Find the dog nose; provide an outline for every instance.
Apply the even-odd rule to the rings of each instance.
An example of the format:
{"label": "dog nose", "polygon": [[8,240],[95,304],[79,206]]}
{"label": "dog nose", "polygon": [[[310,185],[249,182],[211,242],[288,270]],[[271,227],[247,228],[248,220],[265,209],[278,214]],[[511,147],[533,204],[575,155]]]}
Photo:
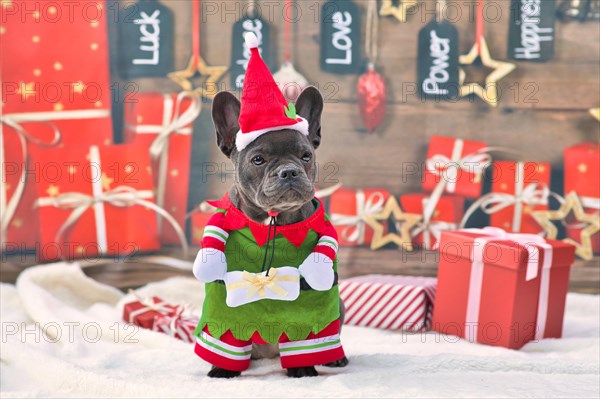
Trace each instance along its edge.
{"label": "dog nose", "polygon": [[298,168],[294,167],[283,167],[278,173],[279,178],[283,180],[292,180],[298,177],[300,172]]}

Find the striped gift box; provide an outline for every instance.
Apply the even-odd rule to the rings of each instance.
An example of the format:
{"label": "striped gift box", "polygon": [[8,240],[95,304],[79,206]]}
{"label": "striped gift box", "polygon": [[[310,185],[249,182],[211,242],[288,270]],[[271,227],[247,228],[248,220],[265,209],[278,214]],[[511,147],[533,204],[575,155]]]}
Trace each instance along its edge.
{"label": "striped gift box", "polygon": [[174,315],[161,315],[155,316],[152,328],[153,331],[157,331],[171,336],[181,340],[187,343],[195,342],[194,331],[199,321],[198,317],[192,316],[188,316],[180,314]]}
{"label": "striped gift box", "polygon": [[424,331],[430,329],[433,306],[435,298],[436,279],[427,277],[402,276],[390,275],[366,275],[339,281],[340,295],[346,307],[345,324],[394,330],[417,331]]}

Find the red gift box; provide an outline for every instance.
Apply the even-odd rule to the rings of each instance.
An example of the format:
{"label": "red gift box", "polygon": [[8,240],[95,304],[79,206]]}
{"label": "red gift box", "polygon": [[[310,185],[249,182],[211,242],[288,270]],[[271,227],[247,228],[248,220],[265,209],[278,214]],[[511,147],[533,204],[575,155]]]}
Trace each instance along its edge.
{"label": "red gift box", "polygon": [[342,280],[339,282],[340,296],[344,303],[346,310],[344,323],[349,325],[364,326],[384,329],[413,331],[422,331],[428,329],[431,324],[431,313],[435,297],[436,278],[389,275],[366,275]]}
{"label": "red gift box", "polygon": [[438,281],[432,329],[439,332],[462,337],[472,342],[517,349],[533,339],[561,337],[565,303],[569,280],[570,267],[574,259],[574,246],[560,241],[546,240],[537,235],[525,234],[509,234],[500,229],[488,227],[484,229],[469,229],[442,233],[440,249],[441,256],[438,271]]}
{"label": "red gift box", "polygon": [[[64,4],[60,2],[34,3],[23,0],[14,0],[2,5],[2,51],[8,56],[0,57],[0,80],[2,84],[2,117],[3,127],[0,137],[5,149],[1,167],[5,167],[6,181],[0,182],[2,194],[0,207],[9,211],[2,214],[2,242],[8,242],[7,247],[32,248],[37,240],[37,220],[31,216],[36,193],[34,184],[18,184],[27,177],[30,182],[37,179],[37,167],[28,156],[29,152],[40,143],[51,143],[60,132],[60,145],[85,144],[110,144],[112,140],[112,122],[110,116],[111,99],[108,58],[108,44],[105,2],[101,0],[92,2]],[[20,196],[21,186],[25,189]]]}
{"label": "red gift box", "polygon": [[194,316],[183,315],[181,310],[175,313],[176,314],[166,315],[161,314],[154,316],[154,322],[153,320],[152,330],[163,333],[188,343],[196,342],[195,341],[194,331],[199,322],[199,318]]}
{"label": "red gift box", "polygon": [[364,222],[364,216],[371,214],[382,212],[390,193],[383,189],[352,189],[340,188],[331,195],[329,203],[329,212],[331,220],[338,234],[338,243],[342,246],[353,246],[367,244],[371,242],[373,235],[373,230]]}
{"label": "red gift box", "polygon": [[533,211],[548,209],[548,202],[551,168],[550,163],[498,161],[494,163],[494,170],[491,194],[489,194],[484,211],[490,214],[490,225],[499,228],[516,233],[526,233],[537,234],[543,230],[531,215]]}
{"label": "red gift box", "polygon": [[159,249],[155,212],[161,212],[154,202],[149,156],[145,149],[132,145],[113,145],[115,146],[44,150],[44,157],[49,165],[54,165],[56,176],[48,176],[37,183],[38,198],[36,202],[40,223],[40,246],[37,256],[43,260],[94,256],[111,254],[123,255]]}
{"label": "red gift box", "polygon": [[136,301],[125,304],[123,308],[123,320],[143,328],[153,329],[155,318],[159,316],[177,314],[179,307],[168,304],[158,297],[151,297],[153,298],[145,299],[139,298]]}
{"label": "red gift box", "polygon": [[[431,209],[429,217],[425,217],[411,232],[414,244],[425,249],[436,249],[442,231],[457,229],[464,212],[464,197],[448,195],[442,195]],[[413,193],[400,196],[401,207],[405,212],[423,214],[429,201],[432,201],[429,195],[420,193]],[[423,221],[428,220],[428,222]]]}
{"label": "red gift box", "polygon": [[[124,141],[130,143],[134,142],[148,151],[151,156],[157,204],[169,212],[181,226],[185,225],[189,184],[192,137],[192,124],[199,114],[201,106],[199,100],[189,97],[184,93],[176,94],[140,93],[136,102],[129,103],[124,111],[125,126]],[[179,238],[172,228],[164,223],[159,214],[158,219],[161,244],[179,244]]]}
{"label": "red gift box", "polygon": [[481,194],[483,173],[485,169],[491,162],[491,158],[485,151],[488,146],[485,142],[472,141],[442,136],[431,136],[429,144],[422,186],[425,191],[433,191],[438,185],[442,186],[440,191],[476,199]]}
{"label": "red gift box", "polygon": [[[588,143],[582,143],[569,147],[564,150],[564,193],[568,194],[573,191],[577,193],[586,213],[600,213],[600,185],[596,183],[600,180],[600,144],[590,142]],[[566,227],[568,236],[579,243],[581,231],[585,226],[578,226],[577,223],[568,223]],[[596,233],[591,237],[593,253],[600,253],[600,233]]]}

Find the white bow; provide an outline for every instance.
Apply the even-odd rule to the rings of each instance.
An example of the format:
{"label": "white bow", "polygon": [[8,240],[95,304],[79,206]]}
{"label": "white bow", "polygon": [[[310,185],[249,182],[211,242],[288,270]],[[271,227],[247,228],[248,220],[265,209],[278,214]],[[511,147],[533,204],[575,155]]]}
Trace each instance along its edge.
{"label": "white bow", "polygon": [[366,198],[364,191],[360,189],[356,191],[356,215],[347,215],[334,213],[330,216],[332,225],[347,226],[341,230],[341,237],[348,242],[354,242],[358,244],[363,244],[366,230],[365,216],[381,212],[385,203],[385,197],[383,192],[375,191]]}
{"label": "white bow", "polygon": [[[173,226],[181,242],[183,250],[187,254],[188,248],[183,231],[173,217],[166,211],[152,202],[147,200],[153,198],[153,194],[151,190],[143,190],[139,191],[127,186],[119,186],[112,190],[96,195],[91,195],[75,192],[66,193],[53,197],[45,197],[39,198],[36,202],[36,206],[52,206],[63,209],[74,209],[66,220],[61,226],[57,232],[55,240],[61,242],[63,236],[68,229],[75,224],[84,213],[93,205],[99,203],[108,203],[114,206],[121,207],[127,207],[135,205],[139,205],[147,207],[163,217]],[[98,237],[98,242],[106,242],[106,237]],[[105,252],[104,246],[100,246],[101,252]],[[97,217],[96,221],[105,224],[105,220],[99,221]]]}

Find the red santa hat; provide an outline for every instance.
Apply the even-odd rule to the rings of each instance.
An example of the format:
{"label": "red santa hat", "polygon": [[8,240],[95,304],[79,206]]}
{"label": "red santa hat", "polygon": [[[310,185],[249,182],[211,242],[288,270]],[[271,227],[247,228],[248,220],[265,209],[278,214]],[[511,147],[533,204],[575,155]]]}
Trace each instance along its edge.
{"label": "red santa hat", "polygon": [[258,40],[254,33],[248,32],[245,36],[245,42],[251,53],[245,75],[241,99],[241,109],[239,119],[240,129],[236,136],[236,149],[241,151],[256,139],[266,133],[284,129],[292,129],[308,136],[308,124],[307,120],[297,115],[294,104],[292,103],[287,104],[282,92],[275,82],[271,73],[259,54],[258,45]]}

